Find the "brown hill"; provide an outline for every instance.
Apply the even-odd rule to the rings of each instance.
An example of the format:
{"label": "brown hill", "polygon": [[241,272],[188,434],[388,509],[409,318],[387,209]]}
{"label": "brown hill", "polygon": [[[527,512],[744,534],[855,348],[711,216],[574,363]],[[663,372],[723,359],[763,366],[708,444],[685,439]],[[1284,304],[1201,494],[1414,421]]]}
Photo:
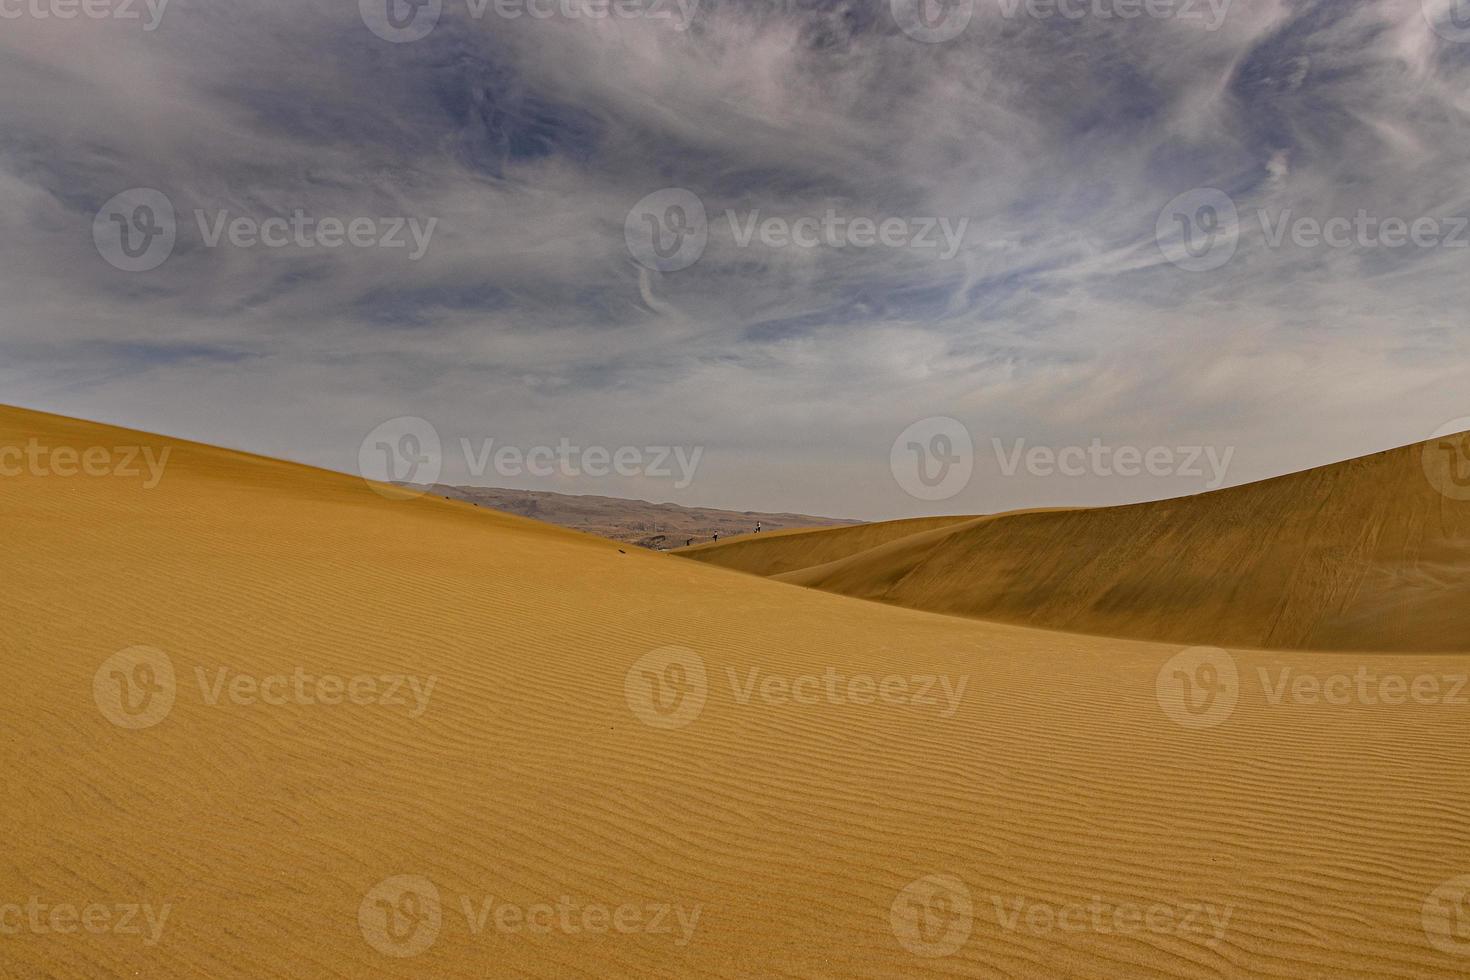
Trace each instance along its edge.
{"label": "brown hill", "polygon": [[1265,648],[1470,650],[1470,508],[1447,469],[1468,438],[1457,435],[1251,484],[1190,497],[1118,507],[1016,513],[927,525],[903,522],[862,528],[864,550],[845,547],[858,541],[851,531],[820,531],[763,540],[744,539],[683,552],[689,558],[777,576],[795,584],[919,609],[1084,633]]}
{"label": "brown hill", "polygon": [[741,512],[593,495],[574,495],[543,491],[439,485],[432,488],[434,493],[497,510],[656,550],[685,546],[686,541],[707,542],[717,533],[723,537],[751,533],[759,521],[763,532],[857,525],[857,521],[789,513]]}

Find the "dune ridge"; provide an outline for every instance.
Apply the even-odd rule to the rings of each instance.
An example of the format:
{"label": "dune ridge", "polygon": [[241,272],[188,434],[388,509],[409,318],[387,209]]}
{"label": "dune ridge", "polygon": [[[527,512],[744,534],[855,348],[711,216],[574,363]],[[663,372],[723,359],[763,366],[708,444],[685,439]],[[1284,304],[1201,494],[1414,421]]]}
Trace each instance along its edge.
{"label": "dune ridge", "polygon": [[900,524],[878,525],[868,532],[875,544],[861,550],[822,549],[822,539],[838,532],[822,531],[767,541],[746,538],[678,553],[693,559],[775,576],[789,583],[917,609],[1082,633],[1188,643],[1211,643],[1271,649],[1470,651],[1470,507],[1442,467],[1457,464],[1442,455],[1443,445],[1459,446],[1467,437],[1459,435],[1196,496],[1117,507],[1021,512],[965,520],[907,535]]}
{"label": "dune ridge", "polygon": [[[65,477],[28,472],[0,478],[0,687],[10,694],[0,724],[7,845],[0,854],[0,903],[147,903],[171,908],[156,944],[130,934],[20,930],[0,935],[0,977],[313,977],[1461,977],[1467,960],[1426,935],[1425,898],[1470,867],[1463,707],[1269,703],[1255,683],[1257,670],[1465,672],[1467,656],[1231,653],[1243,679],[1233,715],[1212,729],[1184,728],[1160,708],[1155,683],[1178,647],[1064,634],[865,603],[680,560],[431,496],[394,501],[350,476],[23,410],[0,408],[0,448],[33,440],[80,450],[141,444],[172,453],[156,488],[128,476]],[[404,676],[434,682],[427,705],[231,698],[228,679],[297,676]],[[140,646],[166,654],[178,679],[170,708],[145,728],[122,728],[103,707],[110,660]],[[668,911],[669,931],[627,931],[474,927],[478,909],[561,903]],[[964,693],[953,704],[792,698],[763,682],[827,676],[948,680]],[[705,701],[680,728],[653,725],[635,687],[652,664],[692,654],[708,675]],[[391,956],[368,920],[408,906],[383,888],[402,875],[433,884],[438,897]],[[1092,906],[1173,909],[1169,929],[1061,928],[1055,915]],[[935,874],[960,882],[973,910],[932,902],[914,929],[896,912]],[[1204,907],[1229,916],[1217,934]]]}

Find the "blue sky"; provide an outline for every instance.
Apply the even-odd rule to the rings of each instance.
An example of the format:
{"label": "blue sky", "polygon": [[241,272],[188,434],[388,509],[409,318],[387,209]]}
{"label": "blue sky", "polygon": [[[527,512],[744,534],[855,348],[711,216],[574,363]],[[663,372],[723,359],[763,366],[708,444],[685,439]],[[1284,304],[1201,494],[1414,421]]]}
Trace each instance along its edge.
{"label": "blue sky", "polygon": [[[1271,243],[1267,226],[1282,219],[1433,218],[1442,229],[1470,211],[1470,48],[1442,0],[1217,1],[1218,24],[1193,16],[1107,16],[1129,0],[1087,0],[1069,18],[997,0],[975,0],[958,35],[930,43],[904,32],[906,2],[665,3],[669,16],[582,17],[587,0],[556,0],[551,17],[507,17],[464,0],[442,0],[432,30],[416,41],[387,41],[371,28],[370,1],[171,0],[156,21],[44,17],[17,3],[0,36],[0,401],[215,442],[352,471],[364,433],[396,415],[429,419],[447,444],[702,446],[699,476],[684,489],[656,477],[471,479],[447,451],[444,480],[872,518],[1170,496],[1204,489],[1194,477],[1004,476],[991,444],[1232,447],[1231,484],[1420,440],[1467,408],[1470,248]],[[195,212],[207,215],[434,221],[426,249],[209,246]],[[819,218],[830,211],[846,219],[965,222],[959,249],[740,243],[739,220]],[[890,447],[906,426],[935,415],[961,420],[976,442],[975,478],[946,501],[915,500],[890,473]],[[159,268],[129,273],[107,262],[92,234],[99,207],[133,187],[159,190],[177,213],[176,243]],[[708,243],[692,265],[670,272],[640,264],[625,235],[630,208],[668,187],[694,194],[708,214]],[[1172,201],[1204,187],[1226,193],[1239,214],[1234,252],[1217,269],[1183,269],[1159,237]]]}

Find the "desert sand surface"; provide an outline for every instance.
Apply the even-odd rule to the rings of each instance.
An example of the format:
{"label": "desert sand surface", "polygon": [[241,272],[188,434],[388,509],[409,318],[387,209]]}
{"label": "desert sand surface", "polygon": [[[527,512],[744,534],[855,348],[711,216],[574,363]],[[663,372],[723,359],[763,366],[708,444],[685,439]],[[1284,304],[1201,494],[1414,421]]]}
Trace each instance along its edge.
{"label": "desert sand surface", "polygon": [[[1203,651],[985,622],[866,602],[649,552],[430,495],[402,500],[355,477],[18,409],[0,409],[0,582],[0,765],[6,847],[0,853],[0,975],[8,978],[839,977],[1462,977],[1470,964],[1463,900],[1470,880],[1470,756],[1462,654]],[[1431,525],[1462,527],[1422,498],[1392,529],[1424,545]],[[1344,470],[1336,489],[1363,488],[1395,468],[1368,460]],[[1437,699],[1387,697],[1386,678],[1434,680]],[[1365,672],[1376,680],[1346,699],[1309,696]],[[1230,509],[1262,535],[1283,512]],[[129,450],[163,464],[156,480],[121,463]],[[1408,634],[1444,647],[1460,638],[1402,624]],[[1202,702],[1186,691],[1180,676],[1212,684]],[[6,448],[45,450],[18,468]],[[1066,515],[1036,526],[1076,531]]]}
{"label": "desert sand surface", "polygon": [[969,521],[970,517],[950,517],[946,516],[882,522],[830,529],[833,533],[812,534],[806,529],[756,535],[747,534],[727,540],[700,544],[677,550],[681,556],[759,575],[778,575],[847,557],[891,541]]}
{"label": "desert sand surface", "polygon": [[506,512],[655,550],[666,550],[685,546],[686,541],[705,542],[718,532],[722,538],[752,532],[759,522],[763,533],[804,528],[832,527],[859,524],[853,520],[798,514],[726,510],[596,495],[467,486],[434,485],[431,492]]}
{"label": "desert sand surface", "polygon": [[1465,440],[1463,434],[1197,496],[1118,507],[1024,512],[928,525],[897,522],[862,527],[863,550],[844,546],[858,539],[852,530],[824,531],[771,540],[745,539],[682,551],[685,556],[832,592],[925,610],[1090,634],[1276,649],[1470,651],[1470,494],[1452,455]]}

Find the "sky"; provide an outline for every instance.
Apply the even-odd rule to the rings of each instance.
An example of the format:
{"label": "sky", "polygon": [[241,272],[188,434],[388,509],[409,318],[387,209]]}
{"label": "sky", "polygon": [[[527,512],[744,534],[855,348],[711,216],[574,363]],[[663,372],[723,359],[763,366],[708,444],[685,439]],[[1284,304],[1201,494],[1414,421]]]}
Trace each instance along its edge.
{"label": "sky", "polygon": [[0,402],[159,432],[366,475],[633,497],[695,505],[873,519],[1169,498],[1422,441],[1470,412],[1470,2],[1458,0],[889,0],[768,3],[738,0],[0,0]]}

